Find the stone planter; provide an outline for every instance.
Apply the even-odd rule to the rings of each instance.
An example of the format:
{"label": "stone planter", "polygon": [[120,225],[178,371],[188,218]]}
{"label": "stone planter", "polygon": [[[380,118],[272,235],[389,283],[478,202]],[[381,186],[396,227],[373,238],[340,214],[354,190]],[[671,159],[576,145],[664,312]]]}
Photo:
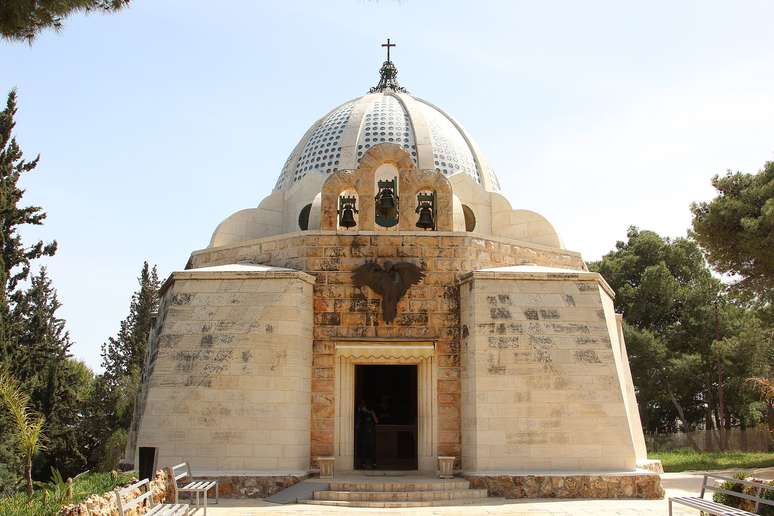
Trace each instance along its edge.
{"label": "stone planter", "polygon": [[438,456],[439,478],[446,479],[453,478],[453,472],[454,464],[456,457],[454,456]]}
{"label": "stone planter", "polygon": [[319,457],[317,458],[320,469],[320,479],[326,479],[333,478],[334,474],[334,469],[335,457]]}

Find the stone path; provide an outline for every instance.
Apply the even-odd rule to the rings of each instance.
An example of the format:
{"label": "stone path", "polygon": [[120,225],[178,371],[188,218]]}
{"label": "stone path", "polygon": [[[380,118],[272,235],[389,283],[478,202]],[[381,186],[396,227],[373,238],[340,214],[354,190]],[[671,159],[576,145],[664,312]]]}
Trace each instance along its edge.
{"label": "stone path", "polygon": [[[316,506],[299,504],[293,505],[280,505],[272,504],[261,499],[221,499],[221,505],[208,507],[208,515],[215,516],[291,515],[342,514],[362,514],[386,516],[422,515],[457,516],[489,515],[530,516],[627,516],[631,515],[664,516],[668,514],[667,501],[668,496],[696,495],[701,487],[702,478],[700,473],[667,473],[662,476],[662,483],[668,495],[662,500],[512,500],[476,505],[419,508],[411,509],[362,509]],[[674,516],[699,516],[698,511],[675,505]],[[756,477],[774,479],[774,468],[753,471]],[[715,472],[719,474],[727,474],[730,472]],[[202,515],[201,510],[194,514]]]}

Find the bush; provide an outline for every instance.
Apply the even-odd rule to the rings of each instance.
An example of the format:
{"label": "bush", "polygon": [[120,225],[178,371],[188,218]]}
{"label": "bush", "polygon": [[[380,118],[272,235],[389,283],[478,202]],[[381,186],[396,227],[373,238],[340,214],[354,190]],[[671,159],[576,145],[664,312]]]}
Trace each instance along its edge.
{"label": "bush", "polygon": [[[739,508],[743,499],[736,496],[723,493],[716,493],[712,496],[714,501],[730,507]],[[738,493],[743,493],[745,487],[744,484],[730,481],[727,481],[720,485],[721,489]],[[748,477],[744,472],[738,472],[733,475],[733,478],[740,480],[744,480]]]}
{"label": "bush", "polygon": [[[750,512],[755,512],[755,503],[754,501],[741,498],[723,493],[714,493],[713,500],[718,503]],[[751,496],[758,496],[759,488],[730,481],[726,481],[720,487],[726,490],[745,494]],[[764,516],[774,516],[774,506],[764,504],[760,504],[757,514]],[[768,490],[763,490],[762,494],[764,499],[770,500],[774,500],[774,491]],[[743,472],[738,472],[734,474],[734,479],[744,480],[747,478],[747,474]],[[756,479],[750,479],[754,482],[760,482],[774,487],[774,481],[768,481]]]}
{"label": "bush", "polygon": [[119,487],[130,484],[136,476],[133,472],[117,474],[113,472],[104,473],[86,472],[76,477],[73,481],[73,489],[72,498],[68,500],[64,491],[64,482],[58,474],[54,474],[54,480],[35,491],[31,498],[24,493],[19,493],[0,499],[0,514],[4,515],[25,516],[50,516],[56,514],[63,506],[78,503],[92,495],[105,493]]}

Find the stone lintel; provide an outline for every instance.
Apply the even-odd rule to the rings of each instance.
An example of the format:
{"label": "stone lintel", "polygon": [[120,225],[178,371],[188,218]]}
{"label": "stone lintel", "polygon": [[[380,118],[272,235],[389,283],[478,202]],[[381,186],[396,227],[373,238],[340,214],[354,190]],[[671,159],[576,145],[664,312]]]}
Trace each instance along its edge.
{"label": "stone lintel", "polygon": [[317,279],[312,275],[302,271],[290,270],[256,271],[204,271],[190,270],[188,271],[178,271],[174,272],[165,280],[160,289],[160,295],[162,296],[175,280],[234,280],[257,279],[297,279],[313,285]]}
{"label": "stone lintel", "polygon": [[469,282],[475,279],[494,280],[550,281],[595,281],[609,295],[611,299],[615,299],[615,293],[606,281],[599,273],[586,271],[579,271],[567,270],[566,272],[557,270],[553,271],[514,271],[504,267],[502,271],[498,271],[494,269],[475,271],[465,273],[460,275],[458,282],[460,286]]}

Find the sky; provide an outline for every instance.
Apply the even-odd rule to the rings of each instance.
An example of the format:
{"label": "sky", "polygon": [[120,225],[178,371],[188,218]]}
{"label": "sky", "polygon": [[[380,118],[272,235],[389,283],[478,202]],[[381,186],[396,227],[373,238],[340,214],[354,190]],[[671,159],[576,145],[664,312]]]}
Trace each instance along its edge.
{"label": "sky", "polygon": [[711,176],[730,170],[756,173],[774,154],[774,3],[767,1],[457,1],[277,1],[133,0],[130,8],[113,15],[77,15],[67,19],[61,32],[47,31],[31,44],[0,41],[0,94],[16,87],[19,97],[16,137],[29,159],[40,153],[40,166],[22,180],[26,203],[43,206],[48,215],[44,226],[23,228],[25,242],[57,240],[57,256],[41,260],[54,280],[77,358],[99,370],[101,344],[119,329],[144,260],[157,264],[161,278],[183,268],[192,250],[205,248],[218,222],[237,210],[255,206],[271,191],[287,157],[309,126],[331,109],[375,86],[387,36],[398,45],[391,51],[403,87],[438,106],[464,125],[488,158],[514,208],[536,210],[554,224],[567,248],[581,252],[587,261],[598,259],[624,237],[631,224],[672,237],[684,236],[690,224],[690,202],[712,199]]}

